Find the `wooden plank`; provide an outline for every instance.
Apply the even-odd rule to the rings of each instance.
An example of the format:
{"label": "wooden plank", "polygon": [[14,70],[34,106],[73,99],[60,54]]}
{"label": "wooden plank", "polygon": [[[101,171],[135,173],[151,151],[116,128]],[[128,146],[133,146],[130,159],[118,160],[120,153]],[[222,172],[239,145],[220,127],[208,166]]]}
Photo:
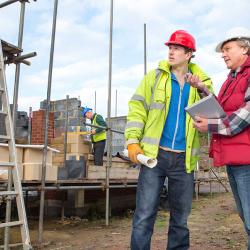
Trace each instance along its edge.
{"label": "wooden plank", "polygon": [[85,190],[76,190],[75,193],[75,208],[82,208],[84,207],[85,195]]}
{"label": "wooden plank", "polygon": [[[110,179],[125,179],[123,178],[132,179],[137,179],[139,174],[139,170],[134,168],[116,168],[111,167],[110,170]],[[106,177],[106,168],[102,166],[98,166],[90,165],[87,169],[87,178],[90,179],[105,179]]]}

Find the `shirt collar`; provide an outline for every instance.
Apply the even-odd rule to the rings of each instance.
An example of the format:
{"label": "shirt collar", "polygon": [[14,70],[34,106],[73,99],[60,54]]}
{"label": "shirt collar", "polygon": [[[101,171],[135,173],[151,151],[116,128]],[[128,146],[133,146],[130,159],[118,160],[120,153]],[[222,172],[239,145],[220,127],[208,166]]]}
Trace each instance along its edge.
{"label": "shirt collar", "polygon": [[234,79],[240,71],[241,69],[241,67],[238,67],[236,70],[231,72],[231,75]]}

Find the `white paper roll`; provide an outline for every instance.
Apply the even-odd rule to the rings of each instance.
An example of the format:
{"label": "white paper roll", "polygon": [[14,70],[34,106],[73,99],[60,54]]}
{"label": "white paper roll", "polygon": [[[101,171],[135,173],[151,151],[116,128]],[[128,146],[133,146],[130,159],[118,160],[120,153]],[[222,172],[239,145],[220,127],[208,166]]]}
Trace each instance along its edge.
{"label": "white paper roll", "polygon": [[[142,154],[138,154],[137,156],[137,160],[142,164],[150,168],[151,168],[155,167],[157,163],[157,159],[154,159],[146,156]],[[123,152],[124,156],[128,157],[128,150],[126,149],[125,148]]]}

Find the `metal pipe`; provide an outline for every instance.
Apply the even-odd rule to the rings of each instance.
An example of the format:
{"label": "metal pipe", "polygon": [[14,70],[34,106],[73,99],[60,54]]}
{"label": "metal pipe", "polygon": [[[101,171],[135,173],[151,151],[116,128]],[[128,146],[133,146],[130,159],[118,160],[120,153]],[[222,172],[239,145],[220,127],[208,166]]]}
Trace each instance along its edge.
{"label": "metal pipe", "polygon": [[115,103],[115,117],[117,117],[117,88],[116,90]]}
{"label": "metal pipe", "polygon": [[28,144],[31,144],[32,138],[32,107],[29,107],[29,114],[28,129]]}
{"label": "metal pipe", "polygon": [[26,60],[22,60],[21,63],[26,64],[24,65],[30,66],[31,64],[32,63]]}
{"label": "metal pipe", "polygon": [[[15,80],[13,98],[13,106],[12,115],[14,131],[14,136],[16,133],[16,124],[18,104],[18,93],[19,89],[20,71],[20,63],[16,64],[15,76]],[[24,26],[25,8],[25,2],[21,2],[20,19],[19,29],[18,42],[18,47],[21,48],[22,48],[23,36]],[[17,55],[20,56],[20,54]]]}
{"label": "metal pipe", "polygon": [[[108,96],[107,115],[107,122],[108,128],[110,128],[110,124],[111,104],[111,92],[112,72],[112,44],[113,24],[113,0],[110,0],[110,30],[109,49],[109,72],[108,91]],[[106,226],[110,225],[109,224],[109,172],[110,168],[112,165],[112,152],[111,144],[112,142],[111,137],[111,133],[110,129],[108,129],[107,134],[107,156],[106,175],[106,211],[105,216]]]}
{"label": "metal pipe", "polygon": [[[67,147],[67,143],[68,127],[68,107],[69,95],[67,95],[66,98],[66,109],[65,124],[64,142],[64,167],[66,167],[66,163]],[[67,169],[67,176],[69,176],[69,169]]]}
{"label": "metal pipe", "polygon": [[146,23],[144,23],[144,75],[146,75],[147,71],[147,54],[146,39]]}
{"label": "metal pipe", "polygon": [[94,102],[95,100],[94,109],[95,114],[96,112],[96,103],[97,105],[96,98],[96,92],[95,90]]}
{"label": "metal pipe", "polygon": [[0,4],[0,8],[6,7],[7,6],[20,0],[9,0],[5,2]]}
{"label": "metal pipe", "polygon": [[45,184],[46,170],[47,154],[48,148],[47,150],[48,142],[48,131],[49,121],[50,101],[51,92],[52,76],[53,67],[54,47],[55,42],[56,24],[57,16],[58,0],[54,0],[54,5],[53,20],[52,29],[51,44],[50,53],[49,70],[48,77],[47,98],[46,114],[45,123],[45,128],[44,145],[43,156],[42,169],[41,190],[40,204],[39,223],[38,242],[40,246],[42,245],[43,237],[43,224],[44,208],[45,188],[44,190]]}
{"label": "metal pipe", "polygon": [[[16,64],[15,77],[14,89],[13,98],[12,116],[13,126],[13,135],[15,141],[16,129],[16,119],[17,113],[18,93],[19,82],[20,72],[20,64]],[[25,6],[25,2],[21,2],[21,7],[19,21],[19,26],[18,43],[18,47],[21,48],[22,47],[23,35],[24,26]],[[6,217],[5,221],[6,223],[10,221],[11,219],[11,199],[7,199],[6,210]],[[9,241],[10,231],[9,227],[6,227],[5,230],[4,243],[5,241],[5,248],[8,249],[9,247]],[[12,169],[8,169],[8,190],[12,189],[13,182],[12,177]],[[10,2],[10,0],[8,4],[14,3],[12,2],[14,1]]]}
{"label": "metal pipe", "polygon": [[84,125],[87,126],[98,128],[101,128],[106,130],[110,130],[112,132],[123,134],[125,133],[122,131],[121,131],[114,129],[102,126],[90,124],[89,123],[83,122]]}
{"label": "metal pipe", "polygon": [[[103,186],[47,186],[43,188],[46,190],[92,190],[105,189],[105,186],[101,185]],[[125,185],[110,185],[109,188],[112,189],[130,188],[134,188],[138,186],[134,184],[132,185],[127,185],[123,184]],[[23,187],[22,190],[25,191],[38,191],[42,188],[39,186],[30,186],[28,187]]]}
{"label": "metal pipe", "polygon": [[15,57],[16,62],[17,61],[21,61],[25,59],[37,56],[37,53],[36,52],[33,52],[26,54]]}

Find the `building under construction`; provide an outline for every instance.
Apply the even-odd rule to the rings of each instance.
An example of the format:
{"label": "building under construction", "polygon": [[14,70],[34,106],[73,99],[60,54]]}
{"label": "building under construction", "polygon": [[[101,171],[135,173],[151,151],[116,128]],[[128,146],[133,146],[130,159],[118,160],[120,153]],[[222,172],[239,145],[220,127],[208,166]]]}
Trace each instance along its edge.
{"label": "building under construction", "polygon": [[[39,243],[42,243],[43,223],[44,217],[50,215],[63,217],[73,215],[84,216],[93,203],[105,213],[107,226],[109,222],[111,208],[121,209],[134,203],[139,168],[120,155],[124,144],[123,134],[126,122],[126,117],[110,117],[111,99],[112,49],[112,9],[113,1],[111,1],[110,36],[109,87],[107,125],[106,129],[108,136],[106,150],[107,154],[104,158],[104,167],[93,165],[92,144],[85,132],[89,130],[91,125],[82,118],[79,109],[81,103],[80,99],[67,97],[61,100],[51,101],[50,96],[52,80],[54,44],[58,0],[54,0],[54,8],[48,81],[47,99],[41,102],[39,110],[30,110],[29,114],[17,110],[19,76],[21,63],[31,65],[27,59],[36,55],[36,53],[23,54],[22,47],[22,40],[25,4],[29,1],[21,0],[11,0],[1,4],[1,8],[17,2],[21,4],[19,35],[18,46],[0,40],[0,56],[1,61],[0,76],[1,86],[0,111],[0,167],[4,167],[0,171],[0,185],[2,198],[0,201],[5,211],[5,221],[1,220],[0,228],[5,228],[3,247],[8,250],[11,245],[9,238],[9,229],[13,226],[21,226],[23,249],[31,249],[31,245],[28,230],[26,211],[31,214],[39,207]],[[226,188],[222,181],[223,179],[211,170],[206,147],[204,147],[204,152],[196,180],[198,189],[202,182],[210,182],[217,181]],[[5,66],[11,63],[16,63],[15,89],[12,108],[10,108],[5,72]],[[14,222],[11,219],[11,204],[16,200],[17,214],[18,220]],[[202,144],[207,145],[206,137]],[[34,197],[38,197],[37,203],[34,202]],[[121,202],[120,196],[124,197]]]}

